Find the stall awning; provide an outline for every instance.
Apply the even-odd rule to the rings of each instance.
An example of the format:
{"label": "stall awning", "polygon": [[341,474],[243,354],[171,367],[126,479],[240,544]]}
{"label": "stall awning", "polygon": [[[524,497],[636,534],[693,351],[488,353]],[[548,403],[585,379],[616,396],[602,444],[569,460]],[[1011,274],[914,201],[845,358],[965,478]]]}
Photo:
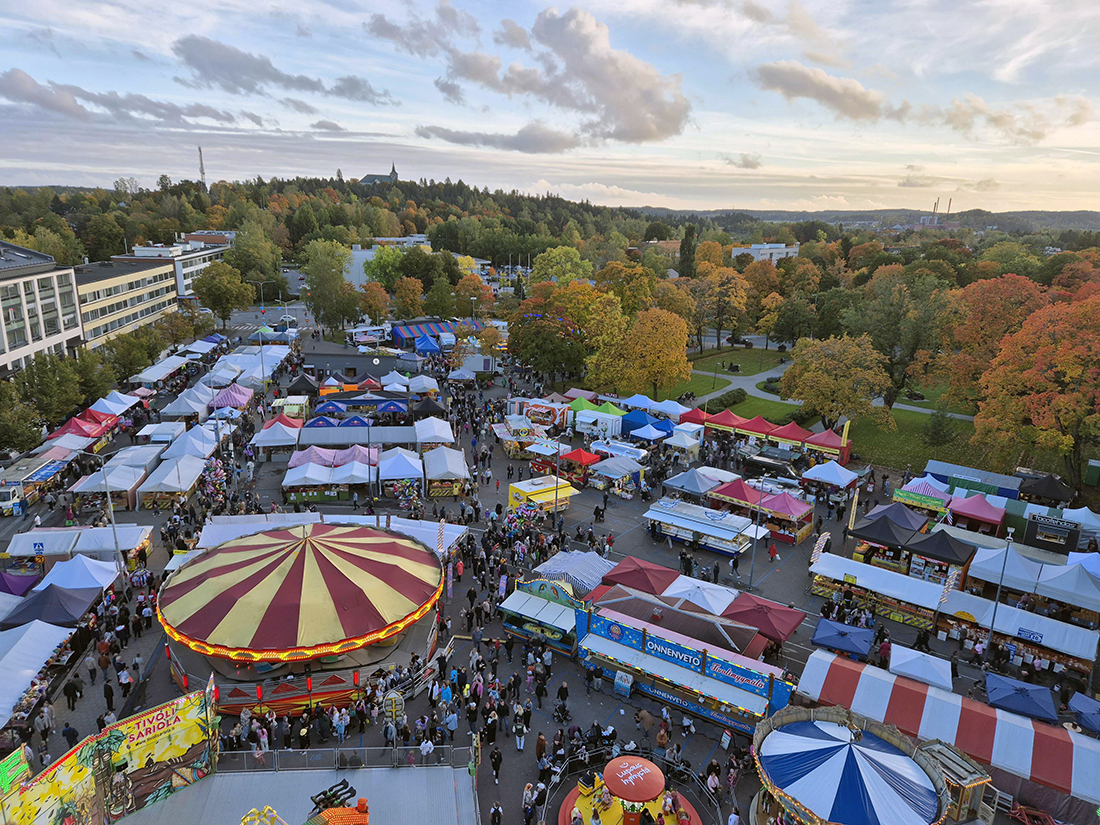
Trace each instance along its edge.
{"label": "stall awning", "polygon": [[948,506],[949,511],[956,516],[974,519],[988,524],[999,525],[1003,523],[1005,516],[1005,509],[990,504],[982,494],[976,494],[966,498],[962,498],[958,496],[953,496]]}
{"label": "stall awning", "polygon": [[565,486],[557,488],[526,495],[527,500],[540,504],[545,503],[549,503],[579,494],[579,491],[569,486]]}
{"label": "stall awning", "polygon": [[1006,545],[1000,548],[978,547],[967,572],[968,577],[995,584],[1003,579],[1003,586],[1009,589],[1029,593],[1034,592],[1043,566],[1039,563],[1023,557],[1014,549]]}
{"label": "stall awning", "polygon": [[903,548],[915,555],[933,559],[952,565],[963,566],[974,556],[976,549],[975,545],[964,542],[943,531],[938,531],[928,534],[917,534],[914,539],[905,544]]}
{"label": "stall awning", "polygon": [[580,643],[581,648],[642,672],[653,675],[703,696],[713,697],[724,703],[732,705],[757,716],[764,716],[767,706],[766,697],[735,687],[626,646],[592,634],[587,634]]}
{"label": "stall awning", "polygon": [[812,652],[797,687],[797,693],[819,704],[842,706],[870,719],[898,727],[904,733],[922,740],[938,739],[951,744],[978,761],[1094,804],[1100,804],[1100,741],[1006,711],[857,662],[822,651]]}
{"label": "stall awning", "polygon": [[0,727],[5,726],[11,718],[13,708],[46,662],[53,654],[54,649],[72,634],[72,630],[36,620],[17,628],[0,632],[0,670],[4,675],[4,679],[0,680]]}
{"label": "stall awning", "polygon": [[857,474],[845,468],[832,459],[806,470],[802,475],[802,480],[808,480],[840,488],[846,488],[856,482],[858,478]]}
{"label": "stall awning", "polygon": [[79,554],[71,559],[54,565],[46,576],[32,589],[41,591],[54,584],[69,590],[98,587],[102,591],[109,587],[118,577],[118,568],[115,563],[95,560]]}
{"label": "stall awning", "polygon": [[519,591],[515,591],[499,606],[502,611],[514,613],[526,619],[531,620],[566,633],[575,631],[575,612],[573,608],[562,605]]}

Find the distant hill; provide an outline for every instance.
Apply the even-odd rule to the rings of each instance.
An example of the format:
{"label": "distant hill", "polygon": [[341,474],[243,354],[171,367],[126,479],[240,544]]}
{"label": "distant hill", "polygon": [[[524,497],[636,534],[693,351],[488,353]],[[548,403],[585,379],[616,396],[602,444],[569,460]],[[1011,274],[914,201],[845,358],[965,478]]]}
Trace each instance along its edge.
{"label": "distant hill", "polygon": [[[899,209],[864,210],[832,210],[810,211],[739,209],[697,210],[678,210],[659,207],[641,207],[638,211],[657,217],[685,217],[693,215],[709,219],[720,225],[745,223],[748,216],[758,220],[780,223],[788,223],[817,220],[832,224],[862,221],[879,221],[887,225],[915,223],[922,216],[930,214],[927,210]],[[996,212],[981,210],[967,210],[949,216],[964,226],[975,228],[994,226],[1009,232],[1028,232],[1042,229],[1100,231],[1100,211],[1049,211],[1035,210]]]}

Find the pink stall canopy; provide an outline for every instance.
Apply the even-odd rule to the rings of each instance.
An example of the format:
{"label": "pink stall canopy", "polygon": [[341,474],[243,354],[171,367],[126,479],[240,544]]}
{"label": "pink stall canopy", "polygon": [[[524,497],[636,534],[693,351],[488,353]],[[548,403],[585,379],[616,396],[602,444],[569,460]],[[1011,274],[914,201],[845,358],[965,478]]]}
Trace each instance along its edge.
{"label": "pink stall canopy", "polygon": [[355,462],[372,466],[378,466],[380,454],[380,447],[376,446],[367,447],[360,445],[355,445],[346,449],[336,451],[333,460],[333,466],[341,466]]}
{"label": "pink stall canopy", "polygon": [[232,408],[241,408],[247,405],[251,401],[254,391],[238,384],[231,384],[219,393],[209,406],[213,409]]}
{"label": "pink stall canopy", "polygon": [[797,521],[813,510],[813,505],[788,493],[784,492],[765,498],[761,504],[762,508],[787,517],[794,521]]}
{"label": "pink stall canopy", "polygon": [[311,446],[306,449],[295,451],[292,455],[289,462],[288,467],[292,468],[307,464],[312,464],[330,467],[334,466],[333,461],[337,451],[332,449],[327,449],[314,446]]}
{"label": "pink stall canopy", "polygon": [[1004,508],[997,507],[988,502],[981,494],[965,498],[953,497],[948,507],[949,511],[956,516],[967,518],[999,526],[1003,523],[1006,512]]}
{"label": "pink stall canopy", "polygon": [[280,414],[274,418],[270,419],[264,423],[262,429],[266,429],[278,423],[291,428],[300,429],[303,425],[303,420],[292,418],[284,414]]}

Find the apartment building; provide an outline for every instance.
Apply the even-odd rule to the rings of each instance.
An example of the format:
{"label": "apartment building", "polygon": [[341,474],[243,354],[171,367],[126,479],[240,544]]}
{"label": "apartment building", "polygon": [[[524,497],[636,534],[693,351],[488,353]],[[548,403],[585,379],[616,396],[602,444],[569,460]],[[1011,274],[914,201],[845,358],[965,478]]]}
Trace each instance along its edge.
{"label": "apartment building", "polygon": [[120,334],[133,331],[177,310],[177,279],[175,261],[170,259],[136,261],[112,259],[75,268],[75,276],[79,297],[81,321],[86,347],[93,349]]}
{"label": "apartment building", "polygon": [[0,378],[22,368],[35,354],[48,352],[58,354],[72,353],[82,345],[82,332],[73,268],[57,267],[53,257],[35,251],[0,241],[0,308],[2,331],[0,338]]}
{"label": "apartment building", "polygon": [[[173,266],[176,279],[176,288],[178,296],[188,298],[193,296],[192,282],[210,263],[222,259],[230,244],[212,243],[204,239],[196,239],[197,233],[193,233],[170,244],[149,244],[134,247],[131,254],[126,255],[112,256],[112,262],[145,262],[153,260],[170,260]],[[231,234],[235,238],[235,233],[218,233],[210,239],[229,240],[226,235]]]}

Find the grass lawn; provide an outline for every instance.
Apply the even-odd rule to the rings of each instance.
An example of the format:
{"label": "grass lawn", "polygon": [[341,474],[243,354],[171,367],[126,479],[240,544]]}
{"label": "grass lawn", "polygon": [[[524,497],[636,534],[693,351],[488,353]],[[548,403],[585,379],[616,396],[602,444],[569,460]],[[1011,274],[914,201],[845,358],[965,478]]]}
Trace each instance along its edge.
{"label": "grass lawn", "polygon": [[974,432],[973,422],[962,420],[954,420],[955,436],[949,443],[936,447],[929,446],[922,437],[922,430],[929,418],[927,414],[895,409],[892,414],[898,428],[889,430],[879,426],[877,422],[865,419],[855,423],[850,430],[854,451],[863,461],[904,471],[910,464],[914,473],[919,475],[929,459],[938,459],[964,463],[978,468],[987,465],[969,444]]}
{"label": "grass lawn", "polygon": [[[904,398],[899,398],[897,403],[928,409],[935,409],[937,404],[947,389],[945,384],[916,388],[926,397],[925,401],[915,401]],[[977,411],[955,403],[950,403],[947,408],[948,412],[972,415]]]}
{"label": "grass lawn", "polygon": [[665,391],[661,391],[654,400],[659,401],[669,398],[675,399],[687,392],[693,392],[697,398],[715,391],[722,391],[730,382],[719,375],[716,379],[711,375],[698,375],[693,373],[688,381],[681,382]]}
{"label": "grass lawn", "polygon": [[769,384],[765,381],[760,381],[755,384],[755,387],[759,390],[768,393],[772,395],[779,396],[778,385],[776,384]]}
{"label": "grass lawn", "polygon": [[736,374],[747,375],[754,375],[778,366],[780,357],[789,357],[789,353],[781,353],[773,348],[766,350],[759,348],[748,349],[739,348],[711,356],[692,362],[692,368],[699,371],[708,372],[718,371],[720,375],[737,375],[733,373],[722,372],[719,366],[719,362],[734,363],[740,364],[741,372]]}
{"label": "grass lawn", "polygon": [[[742,403],[730,408],[733,413],[744,418],[752,418],[759,415],[772,422],[778,422],[791,412],[796,409],[797,405],[753,397],[749,397]],[[720,412],[719,409],[712,412]]]}

